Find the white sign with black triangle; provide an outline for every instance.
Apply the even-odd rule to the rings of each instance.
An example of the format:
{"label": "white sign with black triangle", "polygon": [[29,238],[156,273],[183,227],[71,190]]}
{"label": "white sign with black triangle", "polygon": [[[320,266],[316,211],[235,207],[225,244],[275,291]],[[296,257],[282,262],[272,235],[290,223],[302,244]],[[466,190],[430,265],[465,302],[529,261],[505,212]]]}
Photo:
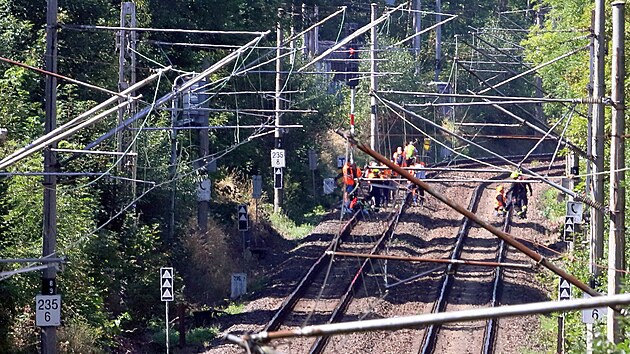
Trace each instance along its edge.
{"label": "white sign with black triangle", "polygon": [[247,206],[246,204],[242,204],[238,206],[238,230],[241,231],[247,231],[249,228],[249,217],[247,211]]}
{"label": "white sign with black triangle", "polygon": [[570,300],[571,298],[571,288],[570,284],[566,279],[562,278],[560,278],[559,291],[559,300]]}
{"label": "white sign with black triangle", "polygon": [[575,230],[574,221],[574,217],[572,216],[568,216],[568,214],[565,218],[565,231],[568,233],[573,233]]}
{"label": "white sign with black triangle", "polygon": [[173,275],[174,275],[172,267],[161,267],[160,270],[160,287],[161,301],[174,301],[173,279]]}

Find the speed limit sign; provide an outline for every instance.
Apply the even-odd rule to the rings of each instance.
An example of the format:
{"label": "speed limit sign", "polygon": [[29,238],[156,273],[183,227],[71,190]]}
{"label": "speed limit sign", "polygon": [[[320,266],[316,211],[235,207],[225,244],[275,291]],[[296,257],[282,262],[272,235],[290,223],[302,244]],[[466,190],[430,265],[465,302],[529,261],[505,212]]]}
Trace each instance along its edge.
{"label": "speed limit sign", "polygon": [[61,302],[61,295],[36,295],[36,325],[41,327],[52,326],[60,326]]}

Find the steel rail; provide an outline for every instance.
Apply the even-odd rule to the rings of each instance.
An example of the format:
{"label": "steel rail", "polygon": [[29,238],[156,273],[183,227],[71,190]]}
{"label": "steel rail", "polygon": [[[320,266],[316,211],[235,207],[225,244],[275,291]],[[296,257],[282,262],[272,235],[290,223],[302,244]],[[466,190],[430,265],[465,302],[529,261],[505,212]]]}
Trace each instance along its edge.
{"label": "steel rail", "polygon": [[[366,258],[356,272],[352,280],[347,289],[342,296],[337,306],[336,306],[327,322],[329,324],[333,323],[339,320],[347,308],[353,298],[356,291],[361,284],[363,279],[362,275],[365,269],[371,261],[370,259]],[[380,250],[384,245],[386,240],[392,237],[398,223],[400,216],[406,209],[409,205],[411,194],[408,193],[402,203],[398,211],[395,213],[386,230],[372,248],[369,254],[374,254]],[[324,350],[328,343],[330,338],[329,336],[322,336],[317,338],[311,347],[309,354],[321,354]]]}
{"label": "steel rail", "polygon": [[[497,332],[498,320],[492,318],[487,321],[484,333],[484,341],[483,354],[490,354],[494,353]],[[503,280],[503,269],[500,267],[495,267],[495,275],[493,285],[492,298],[490,304],[491,307],[495,307],[498,305],[503,285],[502,278]],[[497,262],[503,262],[507,251],[503,240],[500,240],[499,249],[498,251]],[[512,213],[512,210],[509,210],[504,222],[503,231],[509,234],[510,230],[510,225]]]}
{"label": "steel rail", "polygon": [[358,221],[358,213],[355,213],[349,221],[345,224],[337,235],[333,239],[330,244],[318,259],[313,264],[302,278],[294,290],[283,302],[278,310],[265,327],[263,331],[274,331],[278,329],[286,317],[294,307],[303,294],[311,284],[314,278],[328,262],[331,257],[326,251],[330,251],[347,236],[348,236]]}
{"label": "steel rail", "polygon": [[[446,268],[439,296],[430,313],[437,313],[444,312],[446,305],[446,300],[452,287],[454,269],[456,264],[449,264]],[[458,231],[456,241],[450,259],[459,259],[463,248],[464,241],[468,235],[472,222],[470,218],[464,216],[462,223]],[[439,330],[439,325],[430,325],[424,333],[419,353],[426,354],[433,352],[437,339],[437,334]],[[467,209],[472,213],[476,212],[482,191],[487,186],[484,184],[480,184],[474,190]]]}

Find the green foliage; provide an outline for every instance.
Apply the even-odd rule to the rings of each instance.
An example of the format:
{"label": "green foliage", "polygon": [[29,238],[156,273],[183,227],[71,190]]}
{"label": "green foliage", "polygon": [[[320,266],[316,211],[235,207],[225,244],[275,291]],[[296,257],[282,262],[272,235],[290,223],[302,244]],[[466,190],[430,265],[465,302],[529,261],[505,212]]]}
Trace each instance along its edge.
{"label": "green foliage", "polygon": [[60,345],[60,353],[77,354],[81,353],[90,354],[94,354],[105,353],[103,351],[93,344],[97,343],[103,334],[102,328],[92,326],[86,322],[74,318],[69,321],[60,329],[58,338]]}
{"label": "green foliage", "polygon": [[563,203],[559,203],[560,191],[553,188],[549,188],[543,193],[542,198],[542,207],[541,211],[543,215],[546,219],[553,220],[561,218],[565,215],[565,207]]}
{"label": "green foliage", "polygon": [[224,311],[224,312],[231,315],[239,314],[244,312],[245,306],[243,303],[238,303],[232,302],[222,310]]}
{"label": "green foliage", "polygon": [[[162,327],[154,331],[151,335],[151,343],[155,344],[160,348],[166,348],[166,331],[163,325]],[[168,335],[170,346],[172,346],[179,342],[179,332],[175,330],[172,326],[169,330]]]}
{"label": "green foliage", "polygon": [[187,332],[186,337],[187,344],[192,345],[196,345],[205,347],[209,346],[210,342],[217,337],[220,331],[218,327],[211,327],[209,328],[194,328]]}
{"label": "green foliage", "polygon": [[300,239],[308,235],[312,230],[314,226],[311,224],[304,224],[298,225],[284,214],[280,213],[272,213],[269,217],[270,222],[276,231],[286,238],[291,239]]}

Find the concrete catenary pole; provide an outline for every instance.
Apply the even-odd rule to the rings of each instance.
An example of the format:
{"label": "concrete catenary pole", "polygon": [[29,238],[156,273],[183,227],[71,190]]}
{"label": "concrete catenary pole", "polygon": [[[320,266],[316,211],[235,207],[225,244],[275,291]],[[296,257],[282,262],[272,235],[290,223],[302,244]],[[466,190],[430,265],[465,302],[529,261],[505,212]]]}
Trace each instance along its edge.
{"label": "concrete catenary pole", "polygon": [[[282,58],[281,60],[282,50],[283,36],[281,24],[281,19],[284,13],[284,9],[278,7],[278,14],[277,31],[276,35],[277,39],[276,58],[275,95],[275,124],[276,126],[274,134],[274,138],[275,142],[274,147],[276,149],[282,149],[283,147],[281,128],[278,127],[282,125],[282,99],[281,95],[282,85],[282,76],[281,72],[282,68]],[[274,212],[280,212],[283,204],[283,188],[274,188]],[[279,178],[283,178],[283,172]]]}
{"label": "concrete catenary pole", "polygon": [[[435,55],[435,72],[434,81],[439,83],[439,77],[441,70],[441,56],[442,36],[441,25],[436,28],[436,32]],[[435,10],[436,12],[436,23],[440,23],[442,21],[441,16],[441,0],[436,0]]]}
{"label": "concrete catenary pole", "polygon": [[[422,15],[420,11],[421,9],[421,0],[414,0],[412,4],[414,12],[413,13],[413,23],[414,33],[417,33],[421,31],[421,17]],[[415,36],[413,39],[413,45],[414,53],[416,60],[419,60],[420,56],[421,36]]]}
{"label": "concrete catenary pole", "polygon": [[[591,199],[602,206],[604,202],[604,176],[602,173],[604,170],[604,104],[598,103],[593,106],[593,116],[591,137],[592,137],[593,166],[592,171],[594,175],[593,180],[593,185]],[[604,0],[595,0],[594,30],[594,60],[593,95],[594,99],[598,101],[604,96],[605,88],[604,74],[605,34],[605,25]],[[595,280],[602,275],[601,270],[595,265],[601,263],[603,256],[604,230],[604,213],[596,208],[591,208],[590,256],[591,272]]]}
{"label": "concrete catenary pole", "polygon": [[[373,26],[370,31],[371,35],[370,60],[370,92],[374,93],[378,91],[378,84],[376,74],[377,69],[376,52],[378,47],[377,42],[377,30],[376,26]],[[378,143],[377,118],[377,102],[376,98],[372,93],[370,100],[370,146],[373,150],[377,150]],[[371,3],[371,22],[374,23],[377,18],[377,3]]]}
{"label": "concrete catenary pole", "polygon": [[[43,213],[43,257],[54,255],[56,246],[57,226],[56,186],[57,182],[55,175],[49,174],[44,176],[43,183],[44,188]],[[57,0],[47,0],[47,9],[45,65],[47,71],[57,74],[57,58],[58,4]],[[57,78],[48,74],[45,81],[45,134],[53,131],[56,127]],[[42,327],[41,338],[41,354],[54,354],[58,353],[56,327]],[[42,276],[42,295],[53,295],[57,293],[56,280],[56,268],[52,265],[44,270]],[[55,172],[57,168],[57,160],[56,153],[52,149],[56,148],[58,144],[54,143],[44,149],[44,172]]]}
{"label": "concrete catenary pole", "polygon": [[[610,156],[610,187],[609,191],[610,221],[608,256],[608,293],[611,295],[620,293],[622,273],[616,270],[625,270],[625,230],[624,226],[625,218],[625,170],[625,155],[624,151],[625,123],[624,119],[625,105],[624,93],[625,73],[624,43],[625,23],[624,19],[625,1],[616,1],[611,4],[612,8],[612,89],[611,97],[613,105]],[[621,332],[619,321],[620,315],[611,311],[607,319],[607,338],[614,343],[619,343],[624,337]]]}

